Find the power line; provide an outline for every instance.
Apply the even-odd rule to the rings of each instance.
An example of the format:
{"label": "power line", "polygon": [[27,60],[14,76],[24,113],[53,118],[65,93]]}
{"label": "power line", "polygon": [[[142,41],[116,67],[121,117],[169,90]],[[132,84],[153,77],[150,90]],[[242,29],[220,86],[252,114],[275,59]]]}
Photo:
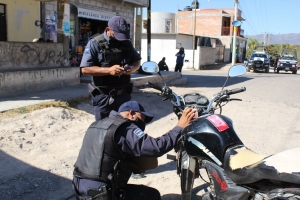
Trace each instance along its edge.
{"label": "power line", "polygon": [[261,19],[262,19],[263,27],[265,28],[264,31],[266,31],[266,28],[264,20],[263,13],[262,8],[263,10],[261,3],[262,0],[259,1],[260,5]]}
{"label": "power line", "polygon": [[268,10],[266,5],[266,1],[268,0],[265,0],[265,4],[266,16],[266,21],[269,32],[270,30],[268,20]]}
{"label": "power line", "polygon": [[[250,22],[250,18],[248,18],[248,16],[246,14],[246,9],[245,9],[244,8],[244,7],[243,7],[241,2],[240,1],[239,6],[240,6],[242,11],[244,11],[242,13],[244,14],[246,19],[246,24],[247,22],[249,26],[252,30],[255,36],[256,33],[257,35],[256,31],[254,31],[253,27],[252,27]],[[246,8],[248,7],[247,6],[245,7]]]}
{"label": "power line", "polygon": [[[257,16],[259,16],[257,12],[256,0],[254,0],[255,8]],[[260,21],[258,19],[259,23],[260,27],[261,27]]]}

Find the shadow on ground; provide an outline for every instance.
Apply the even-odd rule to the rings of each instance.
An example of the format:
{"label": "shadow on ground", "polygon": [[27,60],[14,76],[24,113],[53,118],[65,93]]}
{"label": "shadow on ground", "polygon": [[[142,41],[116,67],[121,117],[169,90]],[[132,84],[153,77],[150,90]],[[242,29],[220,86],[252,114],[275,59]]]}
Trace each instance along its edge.
{"label": "shadow on ground", "polygon": [[[209,184],[203,184],[203,185],[193,188],[192,193],[191,199],[196,200],[202,200],[202,197],[196,194],[202,190],[206,191],[205,192],[209,191],[207,189],[209,186]],[[181,195],[175,194],[166,194],[161,197],[162,200],[181,200]]]}
{"label": "shadow on ground", "polygon": [[[0,179],[0,199],[3,200],[19,199],[26,200],[38,199],[51,200],[55,199],[59,200],[63,200],[68,199],[73,195],[71,180],[65,178],[52,173],[48,171],[42,170],[21,161],[11,156],[0,150],[0,164],[1,168]],[[16,171],[22,172],[17,174]]]}

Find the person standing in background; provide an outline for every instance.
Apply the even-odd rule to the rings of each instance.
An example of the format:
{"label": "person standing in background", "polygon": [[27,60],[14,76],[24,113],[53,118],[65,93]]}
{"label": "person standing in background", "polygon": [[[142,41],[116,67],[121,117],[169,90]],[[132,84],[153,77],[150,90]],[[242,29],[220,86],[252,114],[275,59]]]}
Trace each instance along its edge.
{"label": "person standing in background", "polygon": [[182,46],[179,51],[175,56],[177,57],[176,61],[175,72],[179,71],[181,73],[182,68],[183,66],[185,54],[184,52],[184,48]]}

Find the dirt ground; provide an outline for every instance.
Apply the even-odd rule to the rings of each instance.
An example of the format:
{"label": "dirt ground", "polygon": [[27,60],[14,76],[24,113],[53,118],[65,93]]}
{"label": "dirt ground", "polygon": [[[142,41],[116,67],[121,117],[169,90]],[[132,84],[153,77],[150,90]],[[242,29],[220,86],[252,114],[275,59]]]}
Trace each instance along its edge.
{"label": "dirt ground", "polygon": [[[3,119],[0,124],[0,199],[42,199],[57,200],[74,199],[71,184],[73,166],[77,157],[85,131],[94,120],[92,108],[88,101],[78,105],[76,109],[52,108],[47,108],[29,113]],[[265,154],[276,153],[287,148],[299,146],[299,138],[300,129],[290,122],[286,126],[291,125],[288,131],[284,126],[278,126],[280,121],[277,116],[292,120],[299,119],[299,107],[295,107],[276,103],[259,101],[253,98],[251,100],[229,104],[224,112],[235,122],[236,132],[241,133],[240,137],[245,144],[255,151]],[[134,91],[133,98],[143,104],[145,109],[155,115],[154,121],[147,126],[145,132],[154,137],[158,137],[174,127],[177,122],[177,118],[172,112],[172,107],[169,101],[162,102],[161,98],[148,89]],[[159,163],[158,168],[146,172],[146,178],[140,179],[130,179],[130,183],[147,185],[156,188],[160,191],[163,200],[180,200],[180,185],[179,178],[175,171],[176,167],[175,162],[167,159],[165,155],[158,159]],[[194,92],[202,92],[209,97],[217,91],[206,88],[194,88],[190,89],[171,87],[179,94]],[[201,194],[208,188],[201,179],[196,179],[193,194],[193,199],[201,199]],[[244,93],[240,98],[250,99],[253,95]],[[262,131],[262,127],[265,132],[272,133],[272,137]],[[289,139],[281,133],[290,134]],[[261,118],[269,118],[262,122]],[[169,154],[175,154],[172,150]],[[268,111],[272,109],[272,114]],[[278,110],[279,105],[282,109]]]}
{"label": "dirt ground", "polygon": [[[47,108],[29,113],[6,118],[2,116],[2,120],[0,124],[0,199],[63,199],[74,199],[71,184],[73,166],[76,160],[84,134],[90,124],[94,121],[94,117],[92,107],[88,101],[78,105],[76,109],[56,108],[58,107]],[[142,90],[135,90],[132,98],[141,102],[148,111],[155,115],[154,122],[147,126],[145,131],[155,137],[165,133],[176,125],[177,119],[175,115],[171,113],[172,109],[170,102],[156,103],[162,99],[155,94],[142,93]],[[176,166],[174,161],[168,160],[163,156],[159,161],[159,167],[154,170],[147,171],[146,178],[129,180],[132,183],[148,185],[157,188],[166,197],[163,199],[179,199],[179,179],[175,171]],[[155,109],[151,109],[151,105],[155,105]]]}

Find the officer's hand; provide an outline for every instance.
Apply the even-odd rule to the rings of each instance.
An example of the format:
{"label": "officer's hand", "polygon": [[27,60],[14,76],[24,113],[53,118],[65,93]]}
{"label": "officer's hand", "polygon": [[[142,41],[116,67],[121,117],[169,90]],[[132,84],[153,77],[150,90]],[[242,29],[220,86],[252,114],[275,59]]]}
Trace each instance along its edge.
{"label": "officer's hand", "polygon": [[109,71],[110,75],[115,76],[120,76],[125,73],[125,70],[119,65],[113,65],[113,66],[109,68]]}
{"label": "officer's hand", "polygon": [[127,69],[129,70],[124,70],[126,71],[122,74],[129,75],[131,74],[131,69]]}
{"label": "officer's hand", "polygon": [[177,124],[177,126],[181,126],[179,127],[184,128],[189,125],[195,115],[195,110],[194,110],[190,108],[185,108],[180,119]]}

